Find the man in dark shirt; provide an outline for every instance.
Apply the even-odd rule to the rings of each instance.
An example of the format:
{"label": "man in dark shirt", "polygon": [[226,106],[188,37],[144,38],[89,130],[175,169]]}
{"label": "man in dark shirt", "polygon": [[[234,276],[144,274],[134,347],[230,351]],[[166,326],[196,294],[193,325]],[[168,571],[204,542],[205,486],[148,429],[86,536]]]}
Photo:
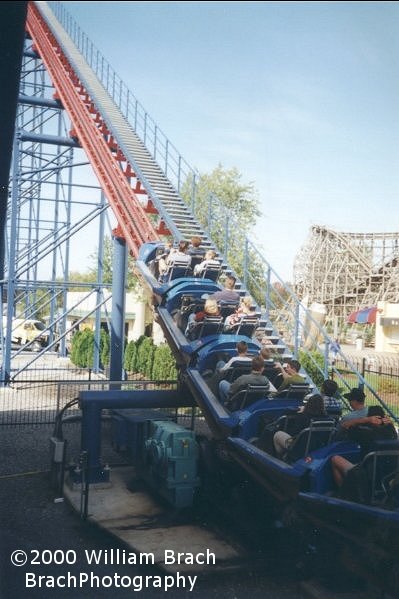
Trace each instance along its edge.
{"label": "man in dark shirt", "polygon": [[238,292],[234,290],[236,282],[235,277],[231,276],[227,276],[224,285],[224,289],[216,292],[208,296],[213,299],[219,302],[234,303],[238,303],[240,299]]}
{"label": "man in dark shirt", "polygon": [[244,389],[249,385],[266,387],[268,393],[270,386],[269,380],[263,375],[264,365],[263,357],[257,356],[252,359],[252,370],[250,374],[245,374],[240,376],[232,383],[225,380],[222,380],[219,385],[219,394],[222,405],[223,404],[227,403],[235,394]]}

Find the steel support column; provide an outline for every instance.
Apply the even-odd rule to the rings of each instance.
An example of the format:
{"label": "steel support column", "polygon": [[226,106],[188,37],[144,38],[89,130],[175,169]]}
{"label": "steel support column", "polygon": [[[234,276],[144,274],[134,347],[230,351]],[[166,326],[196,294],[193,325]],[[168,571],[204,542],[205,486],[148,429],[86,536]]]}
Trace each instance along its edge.
{"label": "steel support column", "polygon": [[[98,283],[96,303],[100,304],[102,296],[103,274],[104,246],[103,239],[104,241],[105,218],[105,211],[102,211],[100,215],[99,228],[99,241],[98,246],[97,269],[97,281]],[[100,361],[101,327],[101,311],[96,311],[95,324],[94,349],[93,368],[94,372],[99,372],[101,366]],[[101,195],[101,203],[104,207],[106,202],[103,192]]]}
{"label": "steel support column", "polygon": [[110,361],[110,380],[118,381],[122,380],[123,368],[124,337],[125,311],[125,287],[127,258],[126,243],[124,239],[115,235],[113,238],[113,273],[112,296],[111,342]]}
{"label": "steel support column", "polygon": [[13,148],[11,204],[9,258],[8,276],[7,287],[7,325],[3,350],[2,376],[1,379],[3,385],[8,383],[10,379],[11,359],[11,346],[12,324],[14,309],[15,283],[15,270],[16,252],[17,230],[18,196],[19,180],[19,144],[17,136],[15,136]]}

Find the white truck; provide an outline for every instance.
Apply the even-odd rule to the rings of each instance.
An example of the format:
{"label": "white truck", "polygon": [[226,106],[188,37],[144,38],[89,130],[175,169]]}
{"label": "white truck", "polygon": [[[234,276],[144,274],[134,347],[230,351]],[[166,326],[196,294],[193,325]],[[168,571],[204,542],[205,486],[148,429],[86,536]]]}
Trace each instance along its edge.
{"label": "white truck", "polygon": [[[33,351],[39,351],[48,344],[49,332],[45,330],[47,326],[41,321],[32,319],[14,318],[12,322],[11,342],[20,345],[25,345],[32,341],[33,341],[30,347]],[[3,324],[4,336],[6,333],[7,323],[7,319],[3,316]]]}

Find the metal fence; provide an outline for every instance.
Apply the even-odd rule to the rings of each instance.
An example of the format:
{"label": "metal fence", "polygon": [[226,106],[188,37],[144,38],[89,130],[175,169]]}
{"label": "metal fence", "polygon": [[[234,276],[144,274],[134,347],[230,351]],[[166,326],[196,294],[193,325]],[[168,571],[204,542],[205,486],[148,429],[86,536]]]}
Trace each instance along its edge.
{"label": "metal fence", "polygon": [[[66,367],[52,367],[46,366],[23,371],[11,385],[0,387],[0,425],[16,426],[29,425],[48,425],[54,423],[56,414],[84,390],[109,390],[111,384],[115,385],[115,381],[111,381],[102,374],[93,373],[90,369],[80,369],[70,365]],[[399,423],[399,358],[371,354],[367,356],[351,356],[351,362],[370,386],[377,392],[388,413]],[[177,381],[156,381],[142,380],[139,374],[130,379],[118,382],[122,390],[146,390],[177,389]],[[333,372],[340,374],[337,381],[342,392],[358,385],[358,379],[343,360],[335,359]],[[189,427],[189,420],[194,418],[192,409],[179,410],[179,418],[185,418]],[[368,405],[378,403],[365,387]],[[195,419],[198,423],[200,411],[196,407]],[[79,412],[78,408],[74,407],[69,413]]]}
{"label": "metal fence", "polygon": [[[94,374],[90,369],[62,368],[47,368],[26,369],[11,385],[0,388],[0,425],[16,426],[29,425],[44,425],[53,424],[57,413],[71,401],[79,396],[80,391],[89,390],[109,390],[111,385],[119,384],[121,390],[143,390],[176,389],[178,384],[174,381],[152,381],[137,379],[112,382],[100,374]],[[73,414],[79,412],[77,405],[67,412]]]}
{"label": "metal fence", "polygon": [[[358,357],[351,355],[351,363],[355,365],[357,369],[365,380],[377,393],[389,414],[399,423],[399,359],[395,356],[390,357],[370,354],[371,355]],[[342,379],[349,388],[357,386],[358,383],[351,370],[347,368],[344,360],[336,360],[334,366]],[[365,390],[368,405],[376,403],[368,393],[366,388]]]}

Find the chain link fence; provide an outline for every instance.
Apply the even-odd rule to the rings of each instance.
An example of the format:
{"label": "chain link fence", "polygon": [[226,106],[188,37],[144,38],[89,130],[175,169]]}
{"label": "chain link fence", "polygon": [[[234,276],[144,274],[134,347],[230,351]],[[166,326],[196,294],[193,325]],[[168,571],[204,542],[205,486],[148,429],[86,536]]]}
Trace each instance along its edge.
{"label": "chain link fence", "polygon": [[[79,397],[79,392],[90,390],[106,391],[116,384],[122,390],[177,390],[177,381],[155,381],[143,380],[138,375],[134,378],[122,381],[111,381],[102,374],[93,373],[90,369],[79,369],[68,365],[64,367],[41,367],[25,370],[9,385],[0,388],[0,426],[47,425],[54,423],[56,415],[72,400]],[[180,408],[179,418],[183,418],[185,412],[189,412],[186,418],[192,418],[192,408]],[[68,415],[81,413],[77,404],[68,410]]]}
{"label": "chain link fence", "polygon": [[[351,361],[356,367],[363,377],[377,393],[394,419],[399,422],[399,357],[395,355],[391,356],[372,354],[357,357],[351,354]],[[357,380],[346,366],[344,361],[337,359],[334,365],[339,372],[349,389],[358,385]],[[369,398],[368,404],[372,403]]]}

